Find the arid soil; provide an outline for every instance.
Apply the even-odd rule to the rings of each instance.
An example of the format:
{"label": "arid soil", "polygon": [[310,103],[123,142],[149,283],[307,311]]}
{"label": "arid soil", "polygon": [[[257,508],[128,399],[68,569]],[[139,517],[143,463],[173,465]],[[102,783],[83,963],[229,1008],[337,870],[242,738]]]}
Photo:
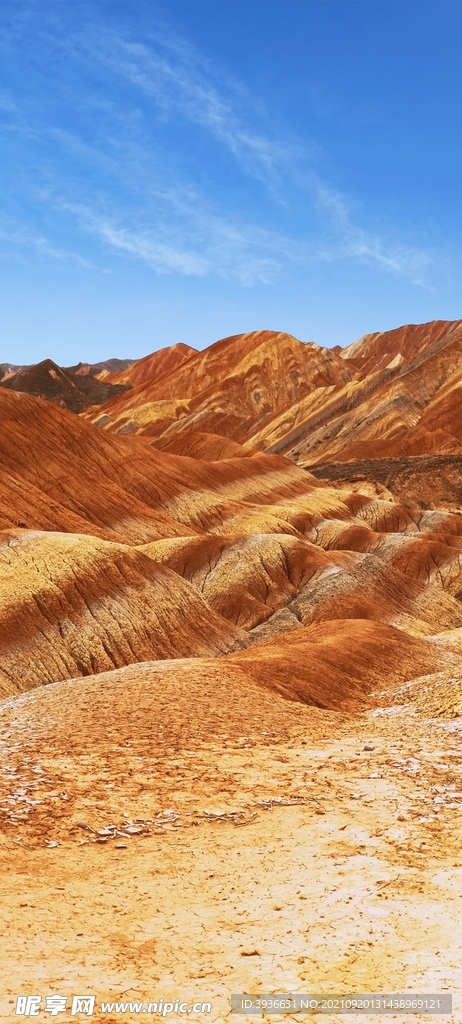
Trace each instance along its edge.
{"label": "arid soil", "polygon": [[[126,669],[93,679],[54,684],[8,702],[2,709],[2,788],[3,934],[8,937],[9,962],[4,971],[2,1013],[10,1015],[17,993],[96,994],[97,1001],[204,1000],[213,1006],[200,1020],[228,1021],[230,992],[454,992],[454,1009],[451,1024],[462,1020],[459,901],[462,897],[460,722],[426,718],[415,710],[397,707],[382,714],[347,715],[313,709],[215,675],[209,683],[191,662]],[[123,835],[105,840],[76,822],[98,830],[116,824]],[[147,830],[127,837],[124,823],[150,820]],[[129,1010],[124,1014],[95,1014],[98,1020],[141,1019]],[[374,1022],[409,1018],[355,1015],[347,1020]]]}
{"label": "arid soil", "polygon": [[[77,415],[55,399],[0,386],[0,842],[3,884],[0,1013],[13,1021],[17,995],[66,996],[69,1008],[55,1017],[71,1022],[72,995],[93,994],[96,1019],[138,1021],[143,1009],[101,1010],[101,1002],[209,1001],[213,1008],[190,1019],[228,1021],[231,992],[453,993],[453,1015],[438,1018],[462,1024],[461,928],[462,532],[460,385],[462,378],[462,322],[440,322],[367,336],[343,351],[304,344],[287,334],[262,331],[225,339],[200,352],[180,344],[118,367],[73,367],[87,397],[95,387],[127,389]],[[427,1015],[348,1015],[351,1022],[423,1021]]]}

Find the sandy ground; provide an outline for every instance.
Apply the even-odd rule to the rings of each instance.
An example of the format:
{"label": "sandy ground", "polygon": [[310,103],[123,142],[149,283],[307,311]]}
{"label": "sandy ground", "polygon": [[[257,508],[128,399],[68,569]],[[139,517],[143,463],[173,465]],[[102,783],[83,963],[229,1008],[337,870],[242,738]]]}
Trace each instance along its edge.
{"label": "sandy ground", "polygon": [[[460,721],[430,720],[403,708],[347,716],[308,708],[261,691],[242,703],[238,733],[231,713],[205,699],[199,720],[196,694],[184,706],[197,725],[185,738],[174,712],[159,727],[154,744],[152,722],[143,729],[111,701],[111,728],[100,707],[99,727],[83,715],[78,699],[69,713],[76,716],[71,732],[52,714],[53,700],[74,682],[43,688],[46,700],[35,718],[34,693],[6,702],[0,710],[1,762],[2,965],[0,1013],[14,1020],[17,994],[71,995],[95,994],[95,1020],[140,1021],[141,1013],[101,1013],[100,1001],[209,1000],[213,1010],[191,1017],[202,1021],[257,1020],[261,1017],[229,1017],[231,992],[452,992],[452,1016],[394,1015],[305,1016],[297,1019],[360,1022],[444,1020],[456,1024],[462,1022],[462,893]],[[101,842],[77,821],[96,829],[137,819],[154,819],[144,832]],[[235,825],[231,819],[213,822],[205,812],[241,812],[248,824]],[[52,1018],[63,1021],[89,1019],[66,1012]],[[80,680],[82,696],[93,682]],[[166,1020],[189,1019],[172,1012]]]}

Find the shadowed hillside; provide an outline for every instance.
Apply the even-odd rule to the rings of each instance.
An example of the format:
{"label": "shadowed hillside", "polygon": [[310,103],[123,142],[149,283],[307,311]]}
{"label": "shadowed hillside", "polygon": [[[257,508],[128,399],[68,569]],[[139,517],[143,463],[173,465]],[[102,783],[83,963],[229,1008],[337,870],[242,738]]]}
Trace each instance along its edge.
{"label": "shadowed hillside", "polygon": [[21,370],[16,373],[9,373],[0,378],[0,387],[46,399],[62,407],[77,413],[89,406],[103,404],[116,395],[127,390],[129,385],[114,385],[101,382],[89,373],[73,373],[58,366],[51,360],[45,360],[38,364]]}

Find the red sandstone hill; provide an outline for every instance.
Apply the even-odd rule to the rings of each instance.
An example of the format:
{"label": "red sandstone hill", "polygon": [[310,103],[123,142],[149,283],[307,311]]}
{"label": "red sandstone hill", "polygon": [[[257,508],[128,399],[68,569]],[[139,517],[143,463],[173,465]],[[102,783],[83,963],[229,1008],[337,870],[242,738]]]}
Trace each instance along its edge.
{"label": "red sandstone hill", "polygon": [[197,354],[196,350],[182,343],[178,343],[170,347],[159,350],[126,366],[112,369],[105,364],[99,374],[99,379],[115,384],[130,384],[133,388],[150,381],[157,381],[177,369],[188,359]]}
{"label": "red sandstone hill", "polygon": [[462,438],[458,413],[462,375],[462,321],[405,327],[382,335],[368,336],[342,352],[348,366],[352,362],[362,377],[353,385],[325,394],[311,397],[288,412],[285,417],[271,425],[271,432],[254,436],[249,445],[284,454],[295,461],[312,464],[324,461],[349,461],[357,459],[415,456],[461,452]]}
{"label": "red sandstone hill", "polygon": [[[251,647],[257,660],[265,642],[316,625],[323,632],[331,621],[356,619],[392,627],[410,636],[428,637],[462,629],[462,519],[453,513],[403,506],[386,486],[364,480],[360,486],[334,476],[332,483],[315,477],[280,456],[254,452],[216,435],[183,432],[152,444],[144,437],[111,435],[86,420],[41,399],[0,388],[0,527],[3,533],[1,632],[0,668],[3,692],[146,660],[223,654],[237,648]],[[313,654],[308,632],[305,646],[293,648],[301,664]],[[459,656],[452,640],[446,653],[450,663]],[[315,670],[320,686],[323,669]]]}
{"label": "red sandstone hill", "polygon": [[[367,335],[347,348],[322,349],[312,343],[304,344],[288,335],[264,331],[224,339],[200,353],[178,352],[180,345],[136,362],[123,378],[135,384],[132,390],[84,414],[109,433],[133,433],[154,438],[157,447],[213,460],[217,442],[206,443],[205,435],[220,436],[250,451],[266,451],[283,455],[303,465],[340,461],[461,453],[462,435],[458,414],[459,396],[462,385],[462,321],[408,326],[380,334]],[[200,446],[193,438],[203,437]]]}
{"label": "red sandstone hill", "polygon": [[445,339],[452,329],[457,330],[462,321],[451,322],[447,321],[434,321],[429,323],[417,325],[408,325],[386,332],[380,332],[366,335],[339,352],[344,359],[354,363],[362,373],[369,373],[382,368],[398,357],[402,358],[404,362],[409,363]]}
{"label": "red sandstone hill", "polygon": [[[358,377],[356,370],[330,350],[319,348],[311,343],[303,344],[287,334],[264,330],[224,339],[190,357],[159,379],[156,372],[151,376],[145,372],[148,368],[148,361],[144,360],[143,379],[128,397],[120,396],[97,411],[88,410],[87,416],[111,432],[135,432],[158,438],[169,426],[178,430],[220,434],[239,443],[246,441],[257,428],[317,389],[347,384]],[[130,372],[130,380],[134,380],[136,363]]]}
{"label": "red sandstone hill", "polygon": [[[309,627],[328,632],[330,622],[341,621],[345,637],[354,619],[397,630],[408,637],[451,636],[444,657],[457,660],[462,619],[462,534],[459,445],[462,441],[456,410],[462,367],[462,323],[410,327],[364,338],[345,350],[332,351],[266,330],[228,338],[199,353],[178,344],[110,374],[131,388],[79,417],[49,401],[0,386],[0,533],[3,537],[0,673],[4,692],[153,659],[213,656],[248,647],[276,679],[275,659],[285,660],[279,637],[304,635],[303,645],[290,648],[301,664],[314,655]],[[312,699],[324,670],[318,667],[307,691],[296,699]],[[115,387],[83,373],[72,378],[99,387]],[[406,678],[419,667],[411,644]],[[280,654],[262,654],[271,640]]]}

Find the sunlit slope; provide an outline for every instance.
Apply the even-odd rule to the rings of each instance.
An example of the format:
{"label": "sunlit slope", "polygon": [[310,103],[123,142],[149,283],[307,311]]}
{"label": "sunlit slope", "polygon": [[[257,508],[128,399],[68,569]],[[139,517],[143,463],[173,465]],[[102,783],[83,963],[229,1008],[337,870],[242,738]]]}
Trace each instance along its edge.
{"label": "sunlit slope", "polygon": [[[357,377],[356,371],[331,351],[309,343],[303,344],[288,334],[269,331],[259,331],[224,339],[193,356],[159,381],[154,375],[132,390],[126,401],[111,401],[89,415],[112,433],[134,424],[140,432],[157,437],[166,429],[197,430],[220,434],[239,442],[245,440],[257,424],[292,405],[317,387],[344,383]],[[100,420],[103,415],[110,417],[108,421]]]}
{"label": "sunlit slope", "polygon": [[110,436],[82,418],[26,395],[0,391],[0,411],[3,429],[0,439],[0,526],[60,530],[91,534],[107,539],[139,544],[164,537],[222,531],[226,522],[241,522],[254,531],[264,529],[305,532],[315,517],[348,513],[338,491],[316,481],[305,472],[284,459],[259,453],[251,458],[234,458],[211,463],[155,450],[142,439]]}
{"label": "sunlit slope", "polygon": [[363,366],[359,367],[362,342],[357,344],[355,364],[363,379],[332,393],[318,393],[271,425],[271,430],[266,436],[262,431],[247,442],[248,446],[260,448],[286,455],[293,460],[311,464],[326,460],[348,461],[354,459],[396,457],[460,451],[462,441],[458,413],[461,395],[462,322],[447,324],[431,324],[389,333],[394,337],[375,336],[375,345],[389,347],[388,356],[402,343],[407,358],[393,360],[381,367],[377,351],[371,356],[367,343]]}
{"label": "sunlit slope", "polygon": [[253,454],[241,445],[223,436],[208,432],[192,431],[185,431],[177,433],[171,433],[167,432],[160,438],[150,443],[152,447],[158,450],[199,459],[205,461],[215,462],[225,459],[244,457]]}
{"label": "sunlit slope", "polygon": [[188,359],[196,354],[196,350],[188,345],[180,343],[159,350],[136,361],[125,369],[110,371],[105,370],[98,374],[98,378],[114,384],[129,384],[133,388],[143,385],[147,381],[159,380],[176,369]]}
{"label": "sunlit slope", "polygon": [[384,367],[400,355],[406,363],[412,362],[416,357],[423,355],[440,342],[444,342],[451,333],[459,331],[462,321],[432,321],[427,323],[415,325],[405,325],[387,332],[379,332],[365,335],[345,348],[339,353],[341,357],[357,366],[364,375],[373,371]]}
{"label": "sunlit slope", "polygon": [[319,519],[309,538],[285,534],[257,533],[238,536],[217,535],[188,538],[174,538],[145,545],[140,549],[172,569],[192,584],[214,609],[231,622],[252,632],[252,642],[299,628],[303,624],[342,618],[362,618],[391,624],[411,633],[431,634],[462,625],[462,611],[457,597],[462,589],[462,538],[448,534],[438,538],[422,533],[410,522],[406,533],[377,533],[352,515],[348,521]]}
{"label": "sunlit slope", "polygon": [[172,518],[157,509],[161,499],[159,488],[150,482],[143,465],[142,454],[127,449],[122,439],[114,442],[83,419],[38,398],[0,390],[0,413],[2,428],[0,435],[0,528],[13,527],[86,533],[110,540],[127,540],[137,543],[186,531],[177,526]]}
{"label": "sunlit slope", "polygon": [[[282,333],[262,331],[224,339],[202,351],[188,356],[174,366],[178,346],[138,361],[126,372],[135,384],[133,389],[83,414],[109,433],[133,433],[154,438],[165,450],[176,443],[178,453],[194,452],[196,435],[216,434],[243,445],[249,451],[265,451],[285,455],[293,461],[311,464],[328,460],[348,461],[359,459],[460,452],[462,440],[458,409],[461,392],[462,322],[437,321],[421,325],[410,325],[388,332],[368,335],[344,349],[326,349]],[[210,447],[209,460],[224,457],[219,448]],[[159,370],[171,360],[173,368],[159,377]]]}
{"label": "sunlit slope", "polygon": [[79,675],[89,675],[112,668],[147,660],[223,654],[245,644],[245,635],[211,610],[202,595],[176,573],[132,548],[80,535],[14,531],[0,535],[0,697],[46,683]]}
{"label": "sunlit slope", "polygon": [[[405,674],[393,677],[396,684],[436,672],[434,661],[419,657],[422,650],[434,652],[433,636],[457,635],[462,626],[462,484],[458,407],[462,369],[462,324],[423,325],[362,339],[349,354],[304,344],[286,334],[264,331],[228,338],[199,353],[178,345],[128,367],[135,386],[114,401],[136,403],[112,412],[109,424],[74,414],[26,394],[0,389],[0,509],[1,677],[4,694],[50,682],[155,660],[227,657],[248,648],[254,678],[268,686],[281,674],[267,643],[281,644],[280,664],[293,658],[293,679],[306,670],[303,658],[321,658],[319,672],[293,689],[291,698],[322,703],[318,684],[327,665],[309,630],[333,631],[344,654],[338,682],[359,637],[401,637],[409,656]],[[404,458],[394,454],[408,440],[427,453]],[[156,436],[165,408],[175,409],[179,416]],[[361,702],[356,682],[348,674],[350,700]],[[369,456],[378,449],[390,452],[385,460]],[[367,669],[364,694],[376,677]],[[380,353],[391,357],[383,367]],[[443,442],[453,448],[441,455]]]}
{"label": "sunlit slope", "polygon": [[[455,672],[461,664],[460,655],[436,641],[410,637],[389,626],[362,620],[341,620],[311,626],[264,644],[257,649],[230,654],[220,658],[187,658],[130,665],[117,670],[33,689],[25,698],[24,706],[41,720],[47,732],[45,713],[52,716],[57,747],[65,736],[68,750],[80,734],[88,750],[97,750],[103,742],[107,753],[107,737],[120,728],[128,730],[138,720],[140,739],[158,738],[160,708],[163,712],[164,740],[168,741],[169,733],[183,734],[183,744],[191,730],[206,739],[217,704],[231,734],[234,720],[242,726],[242,709],[252,702],[262,722],[268,708],[268,693],[314,707],[337,711],[361,711],[375,704],[372,693],[386,692],[419,676],[436,673],[445,666],[448,672]],[[173,721],[168,704],[178,717]]]}

